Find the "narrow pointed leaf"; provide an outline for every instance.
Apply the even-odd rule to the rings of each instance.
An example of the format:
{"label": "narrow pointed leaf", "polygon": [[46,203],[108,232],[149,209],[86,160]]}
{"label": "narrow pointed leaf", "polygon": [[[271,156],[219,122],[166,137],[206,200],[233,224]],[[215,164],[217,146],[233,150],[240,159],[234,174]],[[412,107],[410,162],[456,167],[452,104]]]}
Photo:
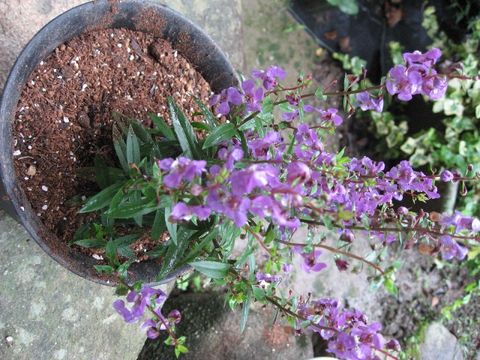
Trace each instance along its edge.
{"label": "narrow pointed leaf", "polygon": [[232,123],[226,123],[214,128],[212,132],[208,135],[203,144],[203,150],[208,148],[219,144],[225,141],[230,139],[238,133],[235,127]]}
{"label": "narrow pointed leaf", "polygon": [[189,263],[194,269],[208,277],[215,279],[219,279],[224,278],[228,273],[229,268],[230,270],[230,265],[225,263],[210,261],[200,261],[194,262]]}
{"label": "narrow pointed leaf", "polygon": [[168,139],[174,141],[176,140],[176,137],[174,133],[162,117],[157,116],[154,114],[150,114],[149,116],[152,121],[158,130]]}
{"label": "narrow pointed leaf", "polygon": [[201,154],[198,148],[198,143],[192,126],[183,113],[174,102],[170,96],[168,99],[168,104],[174,130],[176,134],[182,149],[188,157],[192,157],[197,159],[201,158]]}
{"label": "narrow pointed leaf", "polygon": [[110,186],[106,188],[89,199],[79,212],[84,213],[95,211],[103,208],[109,206],[111,201],[113,197],[122,186],[121,182]]}
{"label": "narrow pointed leaf", "polygon": [[126,156],[128,164],[132,164],[133,163],[138,164],[141,160],[140,151],[140,147],[137,136],[135,134],[131,126],[130,125],[127,136],[126,151]]}

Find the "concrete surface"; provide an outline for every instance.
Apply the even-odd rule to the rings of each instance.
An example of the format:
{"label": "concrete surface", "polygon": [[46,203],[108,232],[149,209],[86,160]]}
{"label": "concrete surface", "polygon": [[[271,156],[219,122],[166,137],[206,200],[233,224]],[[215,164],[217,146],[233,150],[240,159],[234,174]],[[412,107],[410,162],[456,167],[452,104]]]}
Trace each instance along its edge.
{"label": "concrete surface", "polygon": [[449,360],[463,360],[463,356],[461,348],[455,336],[448,331],[448,329],[439,323],[432,323],[426,331],[424,340],[420,348],[421,356],[421,360],[438,360],[442,359]]}
{"label": "concrete surface", "polygon": [[[2,212],[0,216],[0,300],[0,359],[11,360],[63,360],[83,360],[136,359],[146,339],[137,326],[124,324],[110,306],[115,297],[111,288],[96,285],[69,272],[50,259],[28,236],[21,226]],[[0,5],[0,84],[1,88],[15,59],[28,40],[45,24],[63,11],[85,2],[81,0],[1,0]],[[206,30],[226,52],[236,67],[240,69],[243,65],[241,38],[241,0],[173,0],[162,2],[184,14]]]}

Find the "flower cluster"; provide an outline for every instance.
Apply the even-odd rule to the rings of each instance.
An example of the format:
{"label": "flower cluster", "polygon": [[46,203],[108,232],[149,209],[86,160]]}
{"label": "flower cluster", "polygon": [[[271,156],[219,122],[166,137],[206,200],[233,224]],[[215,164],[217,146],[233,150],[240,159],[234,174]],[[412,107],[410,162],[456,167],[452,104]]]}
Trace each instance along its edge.
{"label": "flower cluster", "polygon": [[133,323],[143,318],[148,307],[153,316],[144,321],[142,325],[142,329],[146,330],[147,338],[154,339],[160,335],[160,331],[166,331],[181,321],[180,311],[176,310],[171,311],[166,317],[161,313],[161,309],[167,297],[165,293],[159,289],[154,289],[150,287],[143,286],[139,293],[131,289],[126,297],[126,301],[132,305],[128,308],[123,300],[116,300],[113,304],[114,309],[120,314],[127,323]]}
{"label": "flower cluster", "polygon": [[[232,111],[232,106],[237,106],[244,105],[247,112],[252,112],[261,111],[261,105],[267,91],[271,90],[277,86],[279,80],[283,80],[285,77],[285,71],[281,68],[277,66],[272,66],[264,71],[262,70],[257,70],[253,71],[252,75],[254,79],[248,79],[242,82],[241,87],[241,91],[234,87],[231,87],[224,90],[219,94],[213,95],[209,102],[211,106],[215,107],[216,114],[220,116],[226,116]],[[257,86],[255,79],[261,80],[262,86]]]}
{"label": "flower cluster", "polygon": [[433,66],[441,56],[441,50],[434,48],[423,54],[418,51],[411,53],[404,53],[404,59],[407,65],[398,65],[391,69],[388,74],[386,84],[387,91],[392,95],[397,95],[400,100],[407,101],[411,100],[412,96],[416,94],[422,94],[433,100],[443,97],[446,91],[448,83],[446,77],[437,73]]}
{"label": "flower cluster", "polygon": [[342,359],[377,359],[380,351],[391,350],[400,350],[400,345],[396,340],[386,341],[380,333],[382,326],[376,322],[369,324],[366,315],[360,311],[355,309],[343,309],[335,299],[320,299],[306,303],[299,304],[298,313],[301,319],[297,322],[301,329],[301,322],[307,321],[311,324],[307,328],[318,333],[323,339],[328,341],[328,351]]}

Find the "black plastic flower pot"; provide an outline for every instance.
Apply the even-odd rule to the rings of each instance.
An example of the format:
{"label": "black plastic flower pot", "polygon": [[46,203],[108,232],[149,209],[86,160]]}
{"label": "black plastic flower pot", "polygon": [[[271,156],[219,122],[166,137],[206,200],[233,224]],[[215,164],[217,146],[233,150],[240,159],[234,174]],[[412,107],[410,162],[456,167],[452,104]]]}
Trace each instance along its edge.
{"label": "black plastic flower pot", "polygon": [[[114,280],[98,274],[94,268],[99,262],[91,257],[83,254],[52,236],[39,219],[31,207],[16,178],[13,161],[11,131],[11,126],[24,85],[39,63],[48,57],[51,52],[60,45],[85,32],[110,28],[124,28],[136,31],[148,32],[156,37],[168,40],[202,75],[210,85],[213,91],[217,92],[238,82],[234,69],[220,49],[202,30],[178,13],[162,5],[145,1],[128,0],[115,2],[98,0],[74,8],[62,14],[50,22],[35,35],[20,54],[10,73],[4,89],[0,107],[0,206],[24,226],[30,235],[46,253],[63,266],[78,275],[101,284],[114,285]],[[153,260],[133,264],[129,271],[131,281],[141,280],[148,283],[166,283],[186,272],[190,267],[185,266],[172,272],[162,279],[156,279],[159,266]]]}

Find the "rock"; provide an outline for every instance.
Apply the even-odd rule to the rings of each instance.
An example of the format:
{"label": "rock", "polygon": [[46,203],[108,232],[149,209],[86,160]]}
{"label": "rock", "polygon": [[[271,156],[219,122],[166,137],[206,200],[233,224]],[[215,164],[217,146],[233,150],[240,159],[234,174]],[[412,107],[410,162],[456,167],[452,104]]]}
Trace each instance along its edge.
{"label": "rock", "polygon": [[448,331],[449,330],[439,323],[432,323],[426,331],[424,340],[420,348],[421,356],[421,360],[463,360],[463,355],[462,350],[455,336]]}
{"label": "rock", "polygon": [[[274,312],[272,308],[255,307],[251,308],[245,332],[240,332],[241,310],[233,312],[225,305],[224,297],[217,293],[208,293],[200,294],[193,293],[170,298],[166,303],[164,313],[168,313],[171,309],[179,309],[182,313],[182,320],[177,329],[178,335],[187,335],[187,346],[191,351],[183,357],[183,360],[239,360],[308,359],[313,357],[313,347],[310,337],[295,335],[293,329],[278,323],[272,326]],[[147,340],[137,360],[152,360],[156,359],[169,360],[176,359],[172,347],[167,347],[164,343],[166,335],[155,340]]]}

